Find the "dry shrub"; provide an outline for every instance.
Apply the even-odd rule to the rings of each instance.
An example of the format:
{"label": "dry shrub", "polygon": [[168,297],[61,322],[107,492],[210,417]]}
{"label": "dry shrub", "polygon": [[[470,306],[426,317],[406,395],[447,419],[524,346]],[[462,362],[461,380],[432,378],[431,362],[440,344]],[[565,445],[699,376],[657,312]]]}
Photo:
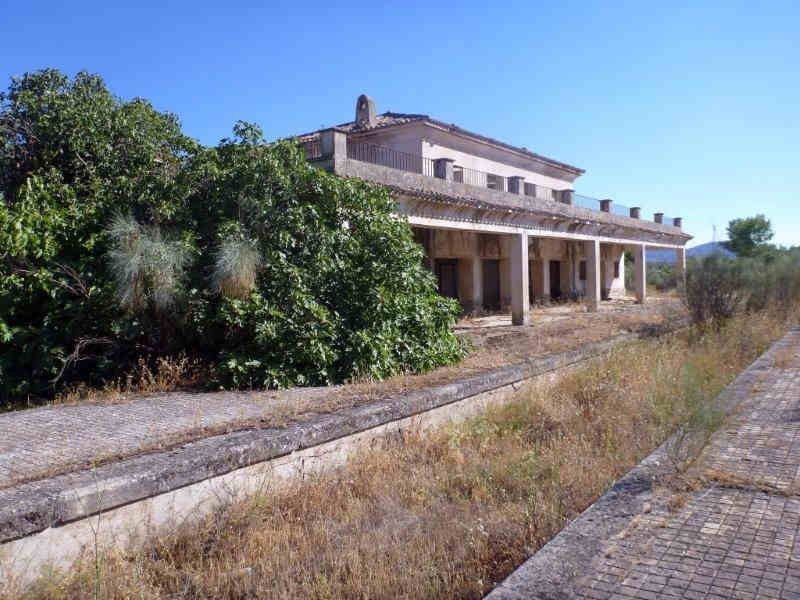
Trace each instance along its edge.
{"label": "dry shrub", "polygon": [[124,401],[137,395],[181,390],[202,388],[209,379],[209,368],[198,359],[193,359],[182,353],[176,356],[158,357],[150,363],[141,356],[128,375],[111,381],[101,388],[94,388],[82,383],[67,388],[53,399],[53,404],[73,404],[79,402],[111,403]]}
{"label": "dry shrub", "polygon": [[[547,541],[670,434],[700,406],[707,405],[732,378],[779,336],[786,323],[766,315],[748,319],[738,318],[721,330],[649,341],[614,351],[587,369],[570,373],[554,383],[528,386],[512,403],[464,423],[422,435],[409,435],[357,456],[345,467],[225,507],[200,522],[179,527],[174,533],[149,541],[144,548],[105,554],[97,564],[89,554],[62,578],[43,579],[23,597],[31,598],[106,598],[454,598],[479,598]],[[677,496],[672,503],[677,511],[683,500]]]}

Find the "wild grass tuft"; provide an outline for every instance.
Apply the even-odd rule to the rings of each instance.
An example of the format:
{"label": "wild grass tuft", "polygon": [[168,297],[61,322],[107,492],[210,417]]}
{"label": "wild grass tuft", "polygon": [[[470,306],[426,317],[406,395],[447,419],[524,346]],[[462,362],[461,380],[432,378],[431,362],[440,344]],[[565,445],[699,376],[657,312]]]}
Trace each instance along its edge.
{"label": "wild grass tuft", "polygon": [[143,310],[150,301],[157,312],[165,312],[175,304],[184,270],[188,262],[188,255],[181,243],[164,239],[159,228],[142,226],[132,215],[116,214],[106,231],[114,244],[109,252],[110,267],[114,277],[118,299],[121,305],[135,312]]}
{"label": "wild grass tuft", "polygon": [[255,288],[257,272],[262,263],[260,254],[256,246],[249,240],[237,238],[227,238],[220,244],[215,257],[215,263],[212,278],[212,288],[215,292],[231,298],[245,299]]}

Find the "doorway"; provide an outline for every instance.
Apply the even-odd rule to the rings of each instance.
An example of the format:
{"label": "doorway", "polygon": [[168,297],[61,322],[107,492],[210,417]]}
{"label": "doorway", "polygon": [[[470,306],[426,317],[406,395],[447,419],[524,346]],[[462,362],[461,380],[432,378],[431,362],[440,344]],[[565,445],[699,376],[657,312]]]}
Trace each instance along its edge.
{"label": "doorway", "polygon": [[501,308],[500,303],[500,260],[490,259],[482,261],[483,298],[484,306],[490,310],[498,310]]}
{"label": "doorway", "polygon": [[457,260],[453,259],[436,259],[436,273],[440,295],[451,298],[458,299],[458,277]]}
{"label": "doorway", "polygon": [[549,264],[550,297],[555,299],[561,297],[561,284],[560,280],[561,270],[561,266],[560,261],[550,259]]}

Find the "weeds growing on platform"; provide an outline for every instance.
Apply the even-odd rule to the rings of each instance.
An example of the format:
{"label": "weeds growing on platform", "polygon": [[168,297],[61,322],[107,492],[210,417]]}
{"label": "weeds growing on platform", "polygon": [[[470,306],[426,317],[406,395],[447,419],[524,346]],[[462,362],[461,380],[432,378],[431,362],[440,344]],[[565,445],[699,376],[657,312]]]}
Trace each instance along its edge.
{"label": "weeds growing on platform", "polygon": [[346,467],[237,504],[225,506],[197,523],[186,525],[135,550],[104,553],[99,576],[90,553],[68,574],[42,579],[22,596],[26,598],[296,598],[478,598],[540,547],[682,423],[702,416],[702,409],[787,326],[785,319],[763,313],[735,318],[720,330],[674,335],[615,350],[605,358],[549,384],[540,383],[523,390],[512,403],[462,424],[392,442],[355,458]]}

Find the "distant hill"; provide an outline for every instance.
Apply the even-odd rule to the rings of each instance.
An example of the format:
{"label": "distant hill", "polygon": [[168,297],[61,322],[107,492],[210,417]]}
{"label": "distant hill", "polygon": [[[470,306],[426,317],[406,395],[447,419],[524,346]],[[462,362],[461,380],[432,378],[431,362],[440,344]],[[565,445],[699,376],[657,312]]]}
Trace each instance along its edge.
{"label": "distant hill", "polygon": [[[698,258],[706,256],[715,252],[718,252],[726,256],[735,256],[735,254],[726,248],[719,242],[709,242],[687,249],[687,258]],[[647,248],[647,262],[674,264],[676,262],[675,251],[670,249]]]}

